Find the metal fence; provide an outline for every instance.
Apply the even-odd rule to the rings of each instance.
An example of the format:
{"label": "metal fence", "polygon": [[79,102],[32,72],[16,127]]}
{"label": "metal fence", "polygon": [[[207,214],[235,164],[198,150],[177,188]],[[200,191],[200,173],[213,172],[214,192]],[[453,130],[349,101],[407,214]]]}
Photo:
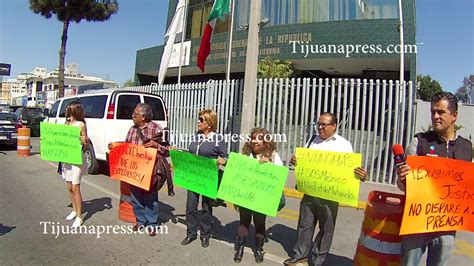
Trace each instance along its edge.
{"label": "metal fence", "polygon": [[[332,112],[339,118],[338,133],[352,143],[354,151],[362,154],[364,167],[369,171],[369,182],[388,184],[395,184],[395,178],[391,156],[391,146],[397,142],[406,147],[413,136],[414,124],[414,83],[405,81],[401,86],[398,81],[347,79],[306,79],[258,79],[255,116],[255,126],[266,128],[282,141],[278,143],[278,152],[286,165],[294,152],[295,148],[304,146],[313,133],[315,119],[323,112]],[[240,143],[230,141],[232,134],[239,135],[243,93],[243,80],[231,80],[230,82],[222,81],[210,81],[206,83],[171,84],[159,86],[155,85],[125,88],[129,90],[144,91],[161,95],[165,101],[168,109],[170,128],[172,132],[173,145],[182,148],[188,148],[189,138],[196,130],[198,111],[209,107],[218,113],[218,132],[227,136],[227,151],[238,151]]]}

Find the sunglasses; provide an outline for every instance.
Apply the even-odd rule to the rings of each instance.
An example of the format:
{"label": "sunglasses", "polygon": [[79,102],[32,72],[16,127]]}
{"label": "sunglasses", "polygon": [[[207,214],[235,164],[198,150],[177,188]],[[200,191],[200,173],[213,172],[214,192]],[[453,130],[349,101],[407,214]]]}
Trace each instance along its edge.
{"label": "sunglasses", "polygon": [[325,128],[330,125],[335,124],[333,123],[319,123],[319,121],[316,125],[317,128],[322,127],[320,128]]}
{"label": "sunglasses", "polygon": [[203,117],[199,117],[198,120],[198,122],[203,123],[206,121]]}

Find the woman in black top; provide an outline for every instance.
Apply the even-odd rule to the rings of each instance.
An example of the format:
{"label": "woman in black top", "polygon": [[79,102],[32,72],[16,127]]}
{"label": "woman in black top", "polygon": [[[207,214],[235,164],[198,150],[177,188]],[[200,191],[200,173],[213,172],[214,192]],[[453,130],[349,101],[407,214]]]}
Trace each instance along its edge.
{"label": "woman in black top", "polygon": [[[217,115],[214,111],[206,109],[199,112],[198,123],[197,125],[198,131],[191,142],[188,149],[193,154],[208,158],[217,159],[217,165],[224,165],[228,156],[223,136],[215,133],[217,126]],[[200,227],[200,233],[201,245],[205,248],[209,246],[209,241],[212,222],[212,209],[213,199],[207,197],[202,194],[202,214],[200,218],[198,216],[198,204],[200,194],[188,190],[186,208],[187,234],[186,238],[181,243],[182,245],[186,245],[197,239],[197,231]]]}

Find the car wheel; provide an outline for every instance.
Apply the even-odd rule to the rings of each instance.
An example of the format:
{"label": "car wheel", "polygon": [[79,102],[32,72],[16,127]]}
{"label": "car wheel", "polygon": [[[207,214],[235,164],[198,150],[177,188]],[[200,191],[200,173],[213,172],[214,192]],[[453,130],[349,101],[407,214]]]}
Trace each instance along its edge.
{"label": "car wheel", "polygon": [[85,163],[87,165],[87,169],[89,174],[97,174],[99,171],[99,165],[95,157],[95,155],[94,150],[92,144],[88,143],[84,148],[84,152],[85,162],[82,163]]}

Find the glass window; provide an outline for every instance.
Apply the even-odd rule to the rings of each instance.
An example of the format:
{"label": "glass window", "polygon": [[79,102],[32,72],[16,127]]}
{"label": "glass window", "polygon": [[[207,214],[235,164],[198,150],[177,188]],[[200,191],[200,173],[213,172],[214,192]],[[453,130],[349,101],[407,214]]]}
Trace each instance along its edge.
{"label": "glass window", "polygon": [[0,120],[4,120],[12,122],[18,122],[17,117],[15,114],[11,113],[0,113]]}
{"label": "glass window", "polygon": [[105,113],[105,108],[108,96],[106,95],[102,95],[98,96],[93,96],[83,97],[79,98],[79,101],[82,105],[85,113],[85,117],[88,118],[103,118]]}
{"label": "glass window", "polygon": [[32,109],[27,108],[25,109],[24,110],[22,116],[25,117],[38,117],[42,116],[43,113],[41,109],[40,108],[36,108]]}
{"label": "glass window", "polygon": [[206,25],[208,17],[212,8],[213,1],[207,0],[195,0],[190,2],[188,6],[186,32],[186,39],[193,38],[197,38],[201,37]]}
{"label": "glass window", "polygon": [[132,119],[132,113],[133,113],[136,106],[141,102],[140,100],[140,96],[136,95],[119,95],[118,100],[117,111],[116,115],[117,119],[128,119],[126,120]]}
{"label": "glass window", "polygon": [[66,109],[69,104],[70,103],[74,101],[76,101],[79,99],[75,98],[70,98],[72,99],[67,99],[63,100],[59,113],[59,117],[65,117],[65,113]]}
{"label": "glass window", "polygon": [[58,108],[60,103],[60,101],[56,101],[52,107],[50,113],[50,117],[56,117],[58,112]]}
{"label": "glass window", "polygon": [[160,98],[152,97],[145,96],[144,98],[144,102],[148,104],[152,107],[153,116],[152,120],[165,120],[165,115],[163,103]]}

